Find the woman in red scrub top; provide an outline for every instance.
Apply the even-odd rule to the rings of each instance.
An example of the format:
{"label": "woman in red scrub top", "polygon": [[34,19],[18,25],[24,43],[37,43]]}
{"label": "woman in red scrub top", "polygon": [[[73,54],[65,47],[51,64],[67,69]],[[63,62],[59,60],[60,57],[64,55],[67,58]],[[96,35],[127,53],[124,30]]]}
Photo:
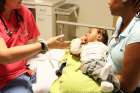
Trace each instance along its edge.
{"label": "woman in red scrub top", "polygon": [[[62,35],[54,37],[53,37],[45,41],[39,41],[37,40],[39,35],[40,35],[33,16],[31,12],[28,9],[28,8],[23,5],[22,4],[22,0],[0,0],[0,93],[33,93],[31,83],[31,78],[30,74],[26,65],[27,61],[27,59],[31,57],[40,53],[44,53],[46,52],[48,48],[62,48],[67,46],[68,44],[69,43],[57,41],[64,36]],[[30,41],[30,45],[29,43]]]}

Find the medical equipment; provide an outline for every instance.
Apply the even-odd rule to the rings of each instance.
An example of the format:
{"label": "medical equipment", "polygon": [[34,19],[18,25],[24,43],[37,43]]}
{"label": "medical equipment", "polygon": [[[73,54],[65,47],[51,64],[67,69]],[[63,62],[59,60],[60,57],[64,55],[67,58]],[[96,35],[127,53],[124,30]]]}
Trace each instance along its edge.
{"label": "medical equipment", "polygon": [[[69,3],[65,3],[59,6],[55,9],[56,16],[56,20],[61,20],[66,21],[77,22],[78,18],[79,6],[77,4]],[[66,25],[65,26],[58,24],[56,24],[56,35],[62,34],[63,32],[64,36],[64,39],[67,40],[71,40],[76,37],[76,26],[72,26],[68,25],[70,26]]]}
{"label": "medical equipment", "polygon": [[17,25],[14,30],[15,31],[10,31],[10,30],[7,25],[7,23],[1,15],[0,18],[0,19],[5,28],[5,30],[7,34],[7,35],[11,37],[13,34],[14,33],[18,31],[20,24],[19,24],[21,20],[22,22],[22,19],[20,15],[19,16],[18,11],[14,10],[16,11],[14,11],[16,16]]}
{"label": "medical equipment", "polygon": [[9,30],[3,18],[0,16],[0,19],[3,24],[5,28],[5,30],[7,34],[7,35],[11,37],[13,33],[10,31],[10,28]]}
{"label": "medical equipment", "polygon": [[55,9],[56,7],[64,3],[66,1],[64,0],[23,0],[23,2],[32,12],[35,18],[37,25],[39,29],[41,38],[44,39],[51,37],[56,35],[56,24],[55,20],[56,22]]}

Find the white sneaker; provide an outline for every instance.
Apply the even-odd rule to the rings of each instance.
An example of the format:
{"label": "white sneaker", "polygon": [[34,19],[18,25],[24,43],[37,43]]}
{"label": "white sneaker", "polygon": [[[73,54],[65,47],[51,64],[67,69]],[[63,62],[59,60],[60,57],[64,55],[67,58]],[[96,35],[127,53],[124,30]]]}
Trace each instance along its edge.
{"label": "white sneaker", "polygon": [[101,84],[101,91],[105,93],[112,92],[114,88],[113,84],[107,81],[102,81]]}

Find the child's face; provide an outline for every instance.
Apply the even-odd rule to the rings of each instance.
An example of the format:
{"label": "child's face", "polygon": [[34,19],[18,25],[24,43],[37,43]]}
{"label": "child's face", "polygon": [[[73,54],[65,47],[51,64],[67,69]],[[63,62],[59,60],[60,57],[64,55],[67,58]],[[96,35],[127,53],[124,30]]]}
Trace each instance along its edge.
{"label": "child's face", "polygon": [[85,42],[85,43],[90,42],[98,41],[98,38],[100,34],[98,33],[98,29],[96,28],[93,28],[89,29],[89,30],[85,35],[81,37],[81,40]]}

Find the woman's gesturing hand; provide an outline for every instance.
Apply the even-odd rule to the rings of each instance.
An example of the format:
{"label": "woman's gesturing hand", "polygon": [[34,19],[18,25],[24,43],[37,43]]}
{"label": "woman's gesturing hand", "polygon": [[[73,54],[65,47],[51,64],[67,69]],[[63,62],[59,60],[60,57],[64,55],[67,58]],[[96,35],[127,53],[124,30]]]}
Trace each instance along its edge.
{"label": "woman's gesturing hand", "polygon": [[64,41],[63,39],[64,35],[59,35],[48,39],[47,42],[48,48],[62,48],[60,49],[64,48],[68,48],[70,43],[70,41]]}

